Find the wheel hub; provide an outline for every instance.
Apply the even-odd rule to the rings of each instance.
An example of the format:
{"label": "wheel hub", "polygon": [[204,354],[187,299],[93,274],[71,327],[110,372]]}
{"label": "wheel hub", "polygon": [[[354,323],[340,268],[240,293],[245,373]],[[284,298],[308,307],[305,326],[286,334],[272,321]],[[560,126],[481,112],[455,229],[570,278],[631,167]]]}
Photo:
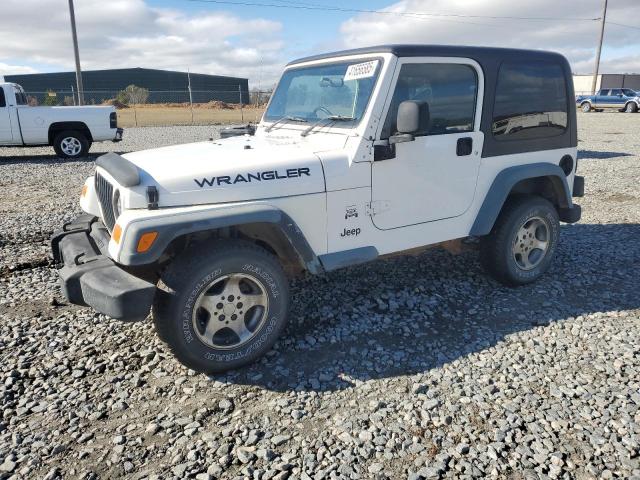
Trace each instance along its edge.
{"label": "wheel hub", "polygon": [[235,305],[231,303],[226,303],[228,304],[224,305],[223,310],[224,314],[230,316],[235,313],[236,309],[236,307]]}
{"label": "wheel hub", "polygon": [[532,217],[523,224],[518,231],[515,237],[512,248],[512,254],[517,266],[523,270],[531,270],[537,267],[545,257],[549,247],[549,227],[547,222],[541,217]]}
{"label": "wheel hub", "polygon": [[80,142],[77,138],[73,137],[65,137],[61,142],[61,148],[64,153],[71,156],[74,156],[80,153],[82,147]]}
{"label": "wheel hub", "polygon": [[220,349],[226,349],[237,348],[252,339],[266,320],[269,306],[269,299],[266,288],[261,281],[250,275],[242,273],[236,273],[219,277],[211,282],[203,291],[195,302],[192,317],[193,328],[200,341],[211,348]]}

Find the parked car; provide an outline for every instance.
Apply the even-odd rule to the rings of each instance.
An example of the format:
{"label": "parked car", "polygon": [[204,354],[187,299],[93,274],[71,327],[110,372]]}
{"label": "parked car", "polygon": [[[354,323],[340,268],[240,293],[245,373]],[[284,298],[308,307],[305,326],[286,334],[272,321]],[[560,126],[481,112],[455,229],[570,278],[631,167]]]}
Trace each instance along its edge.
{"label": "parked car", "polygon": [[[560,240],[560,221],[571,223],[580,220],[581,210],[572,197],[583,195],[584,179],[576,175],[577,157],[576,116],[571,69],[565,57],[551,52],[470,47],[399,45],[357,49],[296,60],[288,65],[254,134],[119,155],[112,152],[98,158],[95,174],[84,183],[79,204],[85,212],[52,237],[52,248],[67,299],[118,319],[143,320],[152,310],[157,332],[180,361],[199,372],[220,372],[252,362],[269,350],[286,325],[289,315],[289,278],[306,272],[316,275],[383,257],[439,246],[450,247],[479,243],[481,261],[489,274],[508,286],[524,285],[539,279],[551,265]],[[357,302],[336,291],[334,302]],[[298,289],[296,295],[315,295]]]}
{"label": "parked car", "polygon": [[79,158],[87,154],[93,142],[100,141],[110,141],[117,142],[122,140],[123,129],[117,127],[117,114],[113,106],[86,106],[76,107],[70,106],[50,107],[46,106],[38,107],[28,105],[27,97],[21,86],[13,83],[0,83],[0,146],[20,146],[52,145],[59,158]]}
{"label": "parked car", "polygon": [[598,111],[612,108],[621,111],[631,113],[638,111],[640,108],[640,97],[637,91],[627,88],[608,88],[599,90],[596,95],[581,95],[576,97],[576,103],[585,113],[593,110]]}

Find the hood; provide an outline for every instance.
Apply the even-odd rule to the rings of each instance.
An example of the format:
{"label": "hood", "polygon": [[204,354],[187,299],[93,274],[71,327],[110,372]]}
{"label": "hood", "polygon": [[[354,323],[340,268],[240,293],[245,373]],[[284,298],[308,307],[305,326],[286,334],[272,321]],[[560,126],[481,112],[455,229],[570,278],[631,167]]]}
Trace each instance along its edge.
{"label": "hood", "polygon": [[[284,137],[274,138],[269,137],[241,136],[220,140],[173,146],[125,154],[125,158],[137,166],[140,172],[140,193],[148,186],[154,186],[159,190],[159,207],[178,206],[244,201],[325,192],[325,181],[321,164],[312,144],[292,141]],[[138,205],[128,205],[134,208]]]}

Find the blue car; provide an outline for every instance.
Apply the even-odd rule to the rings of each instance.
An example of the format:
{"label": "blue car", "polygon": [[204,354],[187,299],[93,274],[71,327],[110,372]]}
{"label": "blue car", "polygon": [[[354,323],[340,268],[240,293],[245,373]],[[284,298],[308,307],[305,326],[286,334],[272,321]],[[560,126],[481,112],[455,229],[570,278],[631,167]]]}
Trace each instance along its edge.
{"label": "blue car", "polygon": [[626,88],[606,88],[598,91],[596,95],[590,95],[586,96],[582,95],[576,97],[576,103],[585,113],[593,110],[597,111],[601,111],[605,109],[614,109],[625,112],[632,113],[640,110],[640,94],[632,89]]}

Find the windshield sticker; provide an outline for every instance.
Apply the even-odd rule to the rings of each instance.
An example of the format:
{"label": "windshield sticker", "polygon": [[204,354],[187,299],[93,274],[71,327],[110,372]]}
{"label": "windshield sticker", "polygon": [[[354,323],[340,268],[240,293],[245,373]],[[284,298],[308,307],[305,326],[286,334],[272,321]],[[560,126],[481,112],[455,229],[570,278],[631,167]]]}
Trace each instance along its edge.
{"label": "windshield sticker", "polygon": [[357,64],[349,65],[343,80],[346,81],[368,78],[372,77],[375,74],[379,61],[375,60],[371,61]]}

